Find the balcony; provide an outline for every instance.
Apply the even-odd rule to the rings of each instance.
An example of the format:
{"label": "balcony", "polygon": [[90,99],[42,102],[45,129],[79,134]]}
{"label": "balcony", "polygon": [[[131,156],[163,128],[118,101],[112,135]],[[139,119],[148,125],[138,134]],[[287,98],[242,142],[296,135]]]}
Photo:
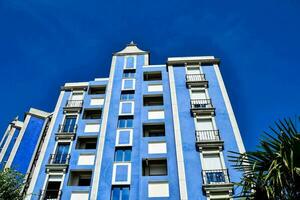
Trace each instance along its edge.
{"label": "balcony", "polygon": [[46,166],[46,170],[47,172],[51,171],[60,172],[58,171],[66,172],[68,168],[70,159],[70,154],[51,154],[49,158],[48,163]]}
{"label": "balcony", "polygon": [[215,115],[215,108],[213,107],[211,99],[192,99],[190,103],[191,105],[191,113],[193,116],[202,115]]}
{"label": "balcony", "polygon": [[61,139],[67,139],[74,140],[76,135],[77,129],[77,125],[68,124],[70,125],[68,125],[60,124],[57,132],[56,133],[56,140]]}
{"label": "balcony", "polygon": [[67,111],[76,111],[81,112],[83,104],[83,100],[67,100],[66,105],[65,103],[64,110]]}
{"label": "balcony", "polygon": [[53,189],[50,189],[46,190],[41,190],[40,195],[40,196],[39,200],[60,200],[61,198],[62,191],[60,190]]}
{"label": "balcony", "polygon": [[196,134],[195,132],[196,138],[196,142],[199,149],[208,148],[213,148],[218,147],[222,148],[224,142],[220,139],[219,130],[196,130]]}
{"label": "balcony", "polygon": [[188,88],[191,88],[192,86],[205,87],[207,88],[208,86],[208,82],[205,78],[205,74],[187,74],[186,77],[186,84]]}
{"label": "balcony", "polygon": [[224,192],[228,191],[229,195],[231,195],[233,190],[233,183],[231,183],[229,178],[228,171],[227,169],[216,169],[214,170],[204,170],[202,171],[203,181],[203,189],[206,193],[219,192]]}

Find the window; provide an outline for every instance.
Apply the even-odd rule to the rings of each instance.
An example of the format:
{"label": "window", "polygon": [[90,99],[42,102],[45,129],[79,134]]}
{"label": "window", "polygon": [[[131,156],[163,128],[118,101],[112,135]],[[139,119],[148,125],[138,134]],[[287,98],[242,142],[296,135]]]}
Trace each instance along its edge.
{"label": "window", "polygon": [[144,81],[155,81],[162,80],[162,75],[160,71],[156,71],[154,72],[144,72]]}
{"label": "window", "polygon": [[69,152],[70,143],[58,143],[56,150],[56,152],[51,163],[54,164],[66,164],[68,162],[69,156],[68,152]]}
{"label": "window", "polygon": [[47,184],[46,188],[42,195],[43,198],[41,199],[59,199],[61,193],[60,188],[61,184],[61,180],[58,180],[62,178],[60,177],[59,179],[55,180],[51,180],[55,176],[50,175],[49,180]]}
{"label": "window", "polygon": [[148,183],[148,196],[149,198],[160,197],[169,197],[169,186],[168,182],[152,182],[152,181]]}
{"label": "window", "polygon": [[162,84],[150,84],[152,85],[148,85],[148,92],[162,92],[163,91],[163,87]]}
{"label": "window", "polygon": [[71,133],[75,132],[76,125],[77,115],[66,115],[63,126],[61,131],[67,133]]}
{"label": "window", "polygon": [[134,100],[134,91],[122,91],[120,98],[120,100],[126,101],[127,100]]}
{"label": "window", "polygon": [[204,119],[197,119],[196,128],[196,130],[214,130],[212,120],[211,118],[206,118]]}
{"label": "window", "polygon": [[70,100],[75,101],[79,101],[83,100],[83,91],[73,91],[72,95]]}
{"label": "window", "polygon": [[163,124],[144,124],[143,127],[143,136],[146,137],[158,137],[165,136],[165,125]]}
{"label": "window", "polygon": [[191,99],[207,99],[206,95],[205,90],[192,90],[191,93]]}
{"label": "window", "polygon": [[166,159],[162,159],[152,160],[145,159],[142,164],[143,170],[143,176],[164,176],[168,175],[167,168],[167,161]]}
{"label": "window", "polygon": [[134,60],[135,60],[133,56],[128,56],[130,57],[126,57],[125,60],[125,67],[123,68],[128,69],[134,69],[135,68],[135,64]]}
{"label": "window", "polygon": [[123,118],[119,117],[118,124],[118,128],[132,128],[133,126],[133,117],[129,117]]}
{"label": "window", "polygon": [[132,144],[133,129],[119,129],[118,131],[117,129],[116,142],[116,146],[131,146]]}
{"label": "window", "polygon": [[206,170],[211,170],[222,169],[223,167],[222,168],[221,158],[219,154],[207,154],[203,153],[203,169]]}
{"label": "window", "polygon": [[134,113],[134,102],[132,101],[123,101],[125,102],[120,102],[119,115],[133,115]]}
{"label": "window", "polygon": [[127,70],[125,71],[124,69],[123,78],[135,78],[135,70]]}
{"label": "window", "polygon": [[131,148],[116,148],[115,151],[114,161],[117,162],[126,162],[131,161],[131,150],[132,152]]}
{"label": "window", "polygon": [[122,90],[134,90],[135,88],[135,79],[123,79],[122,82]]}
{"label": "window", "polygon": [[143,105],[146,106],[158,106],[163,105],[163,97],[162,95],[158,95],[156,96],[144,96],[143,99]]}
{"label": "window", "polygon": [[100,109],[85,109],[83,115],[83,119],[99,119],[101,118],[102,110]]}
{"label": "window", "polygon": [[111,191],[111,196],[110,200],[129,200],[129,198],[130,188],[125,186],[126,187],[114,186]]}
{"label": "window", "polygon": [[164,111],[162,110],[149,110],[148,113],[148,117],[149,121],[151,119],[164,119]]}
{"label": "window", "polygon": [[90,186],[91,183],[92,171],[71,171],[70,173],[70,177],[68,183],[69,186]]}
{"label": "window", "polygon": [[77,143],[75,148],[78,149],[96,149],[97,143],[97,137],[80,137],[77,139]]}
{"label": "window", "polygon": [[105,94],[106,88],[106,86],[90,86],[89,89],[88,93],[91,95],[98,94]]}

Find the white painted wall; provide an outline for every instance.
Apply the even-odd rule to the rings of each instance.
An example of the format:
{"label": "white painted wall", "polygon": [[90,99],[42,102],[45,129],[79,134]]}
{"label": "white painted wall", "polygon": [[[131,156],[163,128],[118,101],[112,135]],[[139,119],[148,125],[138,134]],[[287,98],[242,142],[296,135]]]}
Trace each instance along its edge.
{"label": "white painted wall", "polygon": [[95,157],[95,155],[86,155],[82,154],[84,155],[79,155],[78,159],[78,163],[76,164],[81,165],[94,165]]}
{"label": "white painted wall", "polygon": [[148,113],[148,119],[164,119],[164,111],[162,110],[149,110]]}
{"label": "white painted wall", "polygon": [[163,86],[160,84],[154,84],[156,85],[152,84],[154,85],[148,85],[148,92],[159,92],[163,91]]}
{"label": "white painted wall", "polygon": [[102,98],[92,98],[90,101],[90,105],[95,106],[100,106],[104,104],[104,99]]}
{"label": "white painted wall", "polygon": [[163,154],[167,153],[167,147],[166,142],[149,142],[148,145],[148,153],[151,154]]}
{"label": "white painted wall", "polygon": [[89,198],[89,193],[87,192],[74,192],[71,194],[71,198],[69,199],[74,200],[88,200]]}
{"label": "white painted wall", "polygon": [[85,127],[84,132],[99,132],[100,128],[100,124],[86,124]]}
{"label": "white painted wall", "polygon": [[148,185],[148,197],[169,197],[169,186],[168,182],[149,182]]}

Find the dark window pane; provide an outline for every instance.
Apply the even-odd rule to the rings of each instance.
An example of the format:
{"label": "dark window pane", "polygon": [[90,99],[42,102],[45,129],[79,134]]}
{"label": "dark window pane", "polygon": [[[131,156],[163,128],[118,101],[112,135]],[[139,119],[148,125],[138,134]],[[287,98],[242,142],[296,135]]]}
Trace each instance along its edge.
{"label": "dark window pane", "polygon": [[120,190],[121,192],[120,188],[116,187],[114,188],[113,188],[112,192],[112,196],[111,200],[120,200]]}
{"label": "dark window pane", "polygon": [[122,200],[129,200],[129,190],[130,192],[129,187],[124,187],[122,190]]}
{"label": "dark window pane", "polygon": [[116,150],[115,155],[115,161],[123,161],[123,150]]}
{"label": "dark window pane", "polygon": [[124,162],[125,161],[131,161],[131,150],[125,150]]}

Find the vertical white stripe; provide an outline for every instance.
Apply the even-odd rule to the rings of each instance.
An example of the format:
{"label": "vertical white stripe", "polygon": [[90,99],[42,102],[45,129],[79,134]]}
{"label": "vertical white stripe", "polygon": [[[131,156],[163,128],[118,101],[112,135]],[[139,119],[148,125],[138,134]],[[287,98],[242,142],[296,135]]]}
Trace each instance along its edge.
{"label": "vertical white stripe", "polygon": [[240,153],[244,153],[245,151],[245,149],[241,136],[237,123],[232,107],[230,102],[229,97],[226,90],[225,85],[220,72],[219,68],[217,64],[214,64],[214,67],[216,75],[224,100],[225,104],[229,117],[233,130],[238,147]]}
{"label": "vertical white stripe", "polygon": [[113,56],[111,67],[111,69],[108,83],[106,91],[106,96],[105,103],[103,111],[103,116],[101,125],[100,136],[97,146],[97,151],[95,165],[93,177],[92,187],[90,200],[95,200],[97,199],[99,183],[100,177],[102,160],[104,147],[106,132],[108,117],[109,113],[110,101],[111,100],[113,83],[115,69],[116,61],[116,56]]}
{"label": "vertical white stripe", "polygon": [[38,158],[38,160],[29,185],[25,199],[27,200],[31,199],[32,196],[37,194],[33,194],[34,188],[39,175],[42,163],[43,162],[48,145],[48,144],[50,140],[54,125],[56,123],[56,119],[60,108],[65,91],[61,91],[55,109],[53,113],[53,116],[50,123],[49,128],[46,134],[43,145],[41,149],[40,154]]}
{"label": "vertical white stripe", "polygon": [[174,75],[173,68],[173,66],[168,66],[169,81],[171,97],[171,101],[173,117],[174,131],[175,138],[176,152],[177,164],[179,179],[180,199],[183,200],[188,200],[185,172],[184,160],[183,155],[182,147],[181,134],[179,117],[177,100]]}
{"label": "vertical white stripe", "polygon": [[2,162],[2,160],[12,139],[14,133],[16,129],[10,125],[9,125],[8,129],[6,130],[8,130],[7,134],[8,134],[6,141],[0,154],[0,162]]}

